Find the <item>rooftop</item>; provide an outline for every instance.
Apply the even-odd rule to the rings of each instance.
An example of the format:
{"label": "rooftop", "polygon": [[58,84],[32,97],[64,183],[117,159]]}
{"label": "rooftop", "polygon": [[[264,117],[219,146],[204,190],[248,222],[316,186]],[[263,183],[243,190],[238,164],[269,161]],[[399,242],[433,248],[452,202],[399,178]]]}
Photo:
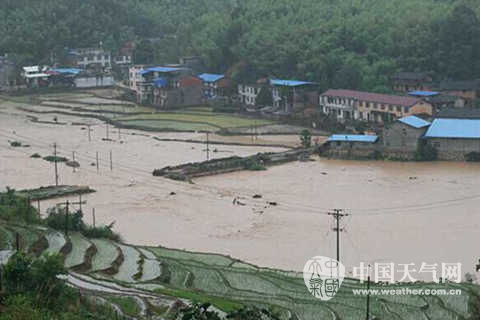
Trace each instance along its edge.
{"label": "rooftop", "polygon": [[409,116],[399,119],[398,121],[408,125],[415,128],[419,129],[430,125],[431,123],[427,121],[416,116]]}
{"label": "rooftop", "polygon": [[480,139],[480,120],[466,119],[435,119],[425,134],[425,138],[452,138],[475,139]]}
{"label": "rooftop", "polygon": [[408,96],[401,96],[381,94],[350,90],[346,90],[340,89],[341,90],[331,89],[326,92],[321,95],[324,96],[328,96],[348,98],[352,98],[358,100],[372,102],[382,103],[394,105],[408,106],[412,106],[422,100],[419,98]]}
{"label": "rooftop", "polygon": [[151,67],[153,68],[148,68],[140,72],[141,75],[153,72],[168,73],[175,72],[179,71],[186,70],[186,68],[170,67]]}
{"label": "rooftop", "polygon": [[358,142],[371,143],[375,143],[378,139],[378,137],[374,135],[348,135],[336,134],[331,136],[330,136],[327,141],[328,142],[342,141],[347,142]]}
{"label": "rooftop", "polygon": [[197,76],[205,82],[216,82],[224,78],[225,76],[221,74],[214,74],[204,73]]}
{"label": "rooftop", "polygon": [[72,74],[76,75],[80,73],[82,70],[75,68],[52,68],[54,69],[50,69],[47,73],[52,72],[52,73],[61,74]]}
{"label": "rooftop", "polygon": [[287,80],[275,79],[271,79],[270,82],[271,85],[282,86],[296,87],[297,86],[307,85],[316,84],[313,82],[302,81],[294,80]]}
{"label": "rooftop", "polygon": [[412,91],[408,93],[409,95],[413,96],[430,97],[435,96],[441,93],[434,91]]}

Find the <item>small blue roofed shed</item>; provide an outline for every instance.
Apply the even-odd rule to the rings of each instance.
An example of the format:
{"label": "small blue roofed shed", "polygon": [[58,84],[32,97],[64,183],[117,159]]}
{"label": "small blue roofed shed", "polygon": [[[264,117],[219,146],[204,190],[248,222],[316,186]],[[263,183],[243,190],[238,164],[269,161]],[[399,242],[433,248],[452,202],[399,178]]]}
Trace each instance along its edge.
{"label": "small blue roofed shed", "polygon": [[154,85],[158,88],[162,88],[166,87],[168,83],[166,79],[162,78],[156,78],[154,81]]}
{"label": "small blue roofed shed", "polygon": [[426,127],[430,125],[431,123],[427,121],[416,116],[409,116],[399,119],[398,121],[410,126],[418,129]]}
{"label": "small blue roofed shed", "polygon": [[139,73],[143,75],[145,74],[154,72],[167,73],[175,72],[179,71],[186,70],[186,68],[166,67],[151,67],[153,68],[148,68],[144,70],[143,70]]}
{"label": "small blue roofed shed", "polygon": [[327,142],[356,142],[371,143],[375,143],[378,139],[379,138],[375,135],[349,135],[335,134],[337,135],[333,135],[328,138]]}
{"label": "small blue roofed shed", "polygon": [[428,139],[429,138],[447,138],[470,139],[480,139],[480,120],[466,119],[435,119],[427,131],[424,137]]}
{"label": "small blue roofed shed", "polygon": [[275,79],[271,79],[270,82],[271,85],[281,86],[296,87],[296,86],[309,85],[315,84],[317,83],[304,81],[290,80],[285,80]]}
{"label": "small blue roofed shed", "polygon": [[197,76],[205,82],[208,82],[213,83],[218,81],[224,78],[225,76],[221,74],[216,74],[204,73]]}
{"label": "small blue roofed shed", "polygon": [[76,75],[80,73],[82,70],[75,68],[53,68],[55,69],[50,69],[50,71],[60,74],[72,74]]}
{"label": "small blue roofed shed", "polygon": [[412,96],[421,97],[430,97],[435,96],[440,94],[439,92],[433,91],[410,91],[408,94]]}

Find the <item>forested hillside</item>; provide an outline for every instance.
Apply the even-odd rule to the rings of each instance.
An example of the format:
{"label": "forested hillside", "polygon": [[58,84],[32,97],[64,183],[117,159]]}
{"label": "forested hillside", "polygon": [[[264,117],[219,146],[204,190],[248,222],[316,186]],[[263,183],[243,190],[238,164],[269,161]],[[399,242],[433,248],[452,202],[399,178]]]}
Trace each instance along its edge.
{"label": "forested hillside", "polygon": [[[318,81],[324,87],[339,87],[380,91],[392,74],[400,70],[432,72],[438,78],[470,79],[480,77],[480,25],[477,14],[480,10],[480,2],[473,0],[304,0],[300,1],[284,0],[93,0],[74,1],[67,0],[3,0],[0,10],[0,53],[15,55],[20,63],[48,62],[52,56],[60,56],[66,47],[97,46],[101,41],[106,48],[117,49],[125,40],[134,40],[140,43],[137,60],[154,63],[177,62],[180,55],[201,55],[211,72],[222,72],[239,62],[250,67],[240,75],[285,77]],[[146,39],[156,39],[153,43],[142,41]]]}

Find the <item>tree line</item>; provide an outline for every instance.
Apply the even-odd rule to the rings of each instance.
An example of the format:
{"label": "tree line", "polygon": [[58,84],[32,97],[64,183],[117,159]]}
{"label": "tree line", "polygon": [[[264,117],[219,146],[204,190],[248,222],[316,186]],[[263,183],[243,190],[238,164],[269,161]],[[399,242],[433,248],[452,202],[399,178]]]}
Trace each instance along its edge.
{"label": "tree line", "polygon": [[0,53],[14,54],[20,63],[46,63],[65,52],[65,48],[97,46],[101,43],[106,49],[117,50],[126,40],[135,40],[138,45],[134,58],[137,63],[167,63],[178,62],[178,56],[201,56],[209,72],[230,72],[235,79],[248,80],[263,77],[293,78],[319,82],[321,88],[342,88],[381,91],[387,91],[391,76],[400,71],[423,71],[431,73],[435,79],[474,79],[480,77],[480,42],[479,2],[472,0],[306,0],[302,1],[274,0],[86,0],[82,1],[60,0],[6,0],[0,11]]}

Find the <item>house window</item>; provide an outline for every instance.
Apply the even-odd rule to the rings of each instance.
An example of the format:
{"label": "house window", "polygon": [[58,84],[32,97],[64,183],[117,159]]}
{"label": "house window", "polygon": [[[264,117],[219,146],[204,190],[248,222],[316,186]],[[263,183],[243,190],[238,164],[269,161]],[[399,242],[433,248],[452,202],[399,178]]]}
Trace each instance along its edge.
{"label": "house window", "polygon": [[338,147],[341,146],[341,142],[339,141],[337,141],[336,144]]}
{"label": "house window", "polygon": [[393,109],[394,109],[392,105],[389,105],[388,107],[389,111],[393,111]]}
{"label": "house window", "polygon": [[401,112],[402,111],[402,107],[401,106],[397,106],[396,109],[397,112]]}
{"label": "house window", "polygon": [[435,148],[440,148],[440,142],[434,142],[433,145]]}
{"label": "house window", "polygon": [[409,112],[409,108],[408,107],[404,107],[404,112],[407,113]]}
{"label": "house window", "polygon": [[385,105],[383,104],[381,104],[381,110],[385,110]]}

